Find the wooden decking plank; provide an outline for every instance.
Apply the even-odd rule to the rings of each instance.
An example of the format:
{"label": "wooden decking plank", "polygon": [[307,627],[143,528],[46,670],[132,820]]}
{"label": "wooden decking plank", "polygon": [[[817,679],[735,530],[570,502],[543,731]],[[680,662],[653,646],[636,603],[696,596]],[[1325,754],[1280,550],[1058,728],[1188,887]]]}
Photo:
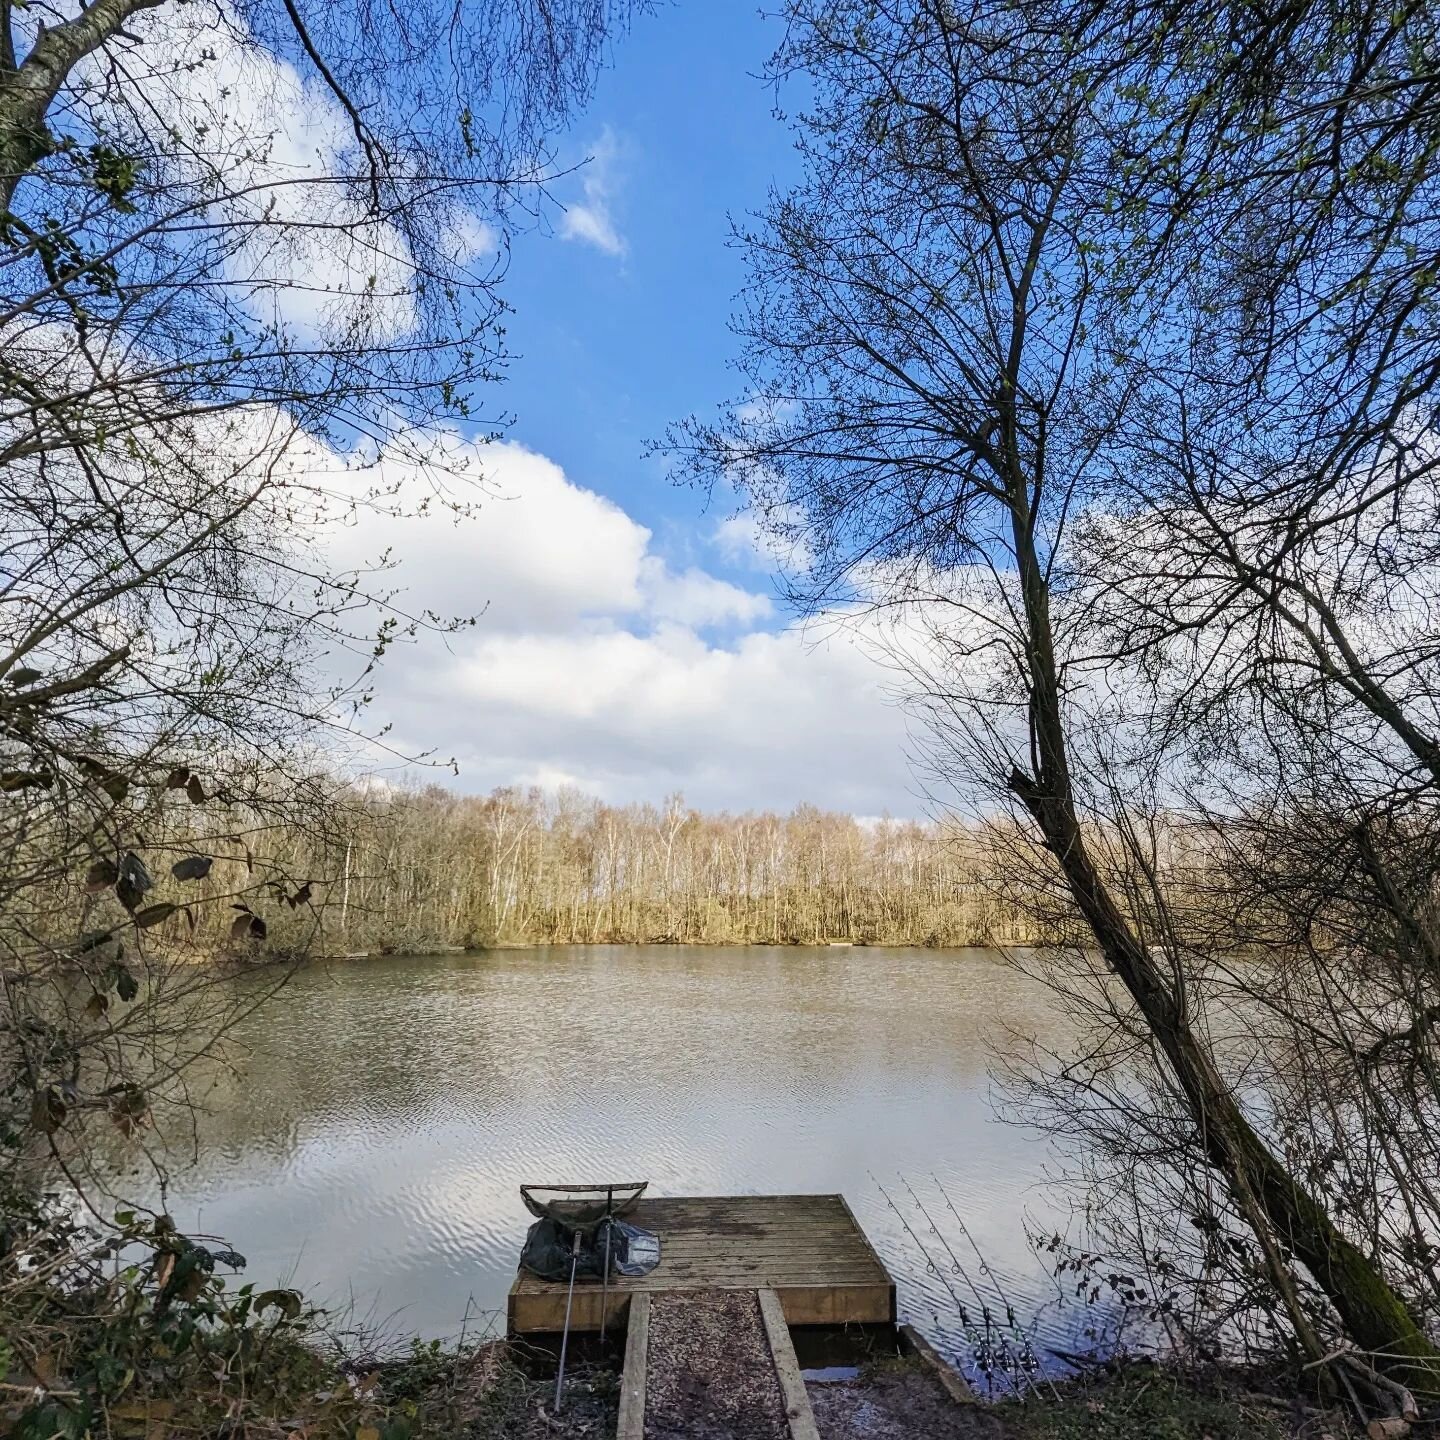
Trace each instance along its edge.
{"label": "wooden decking plank", "polygon": [[841,1235],[849,1233],[849,1227],[837,1221],[825,1219],[781,1218],[771,1221],[753,1218],[727,1220],[721,1217],[704,1223],[673,1224],[663,1216],[637,1218],[636,1223],[650,1229],[663,1229],[674,1236],[728,1236],[737,1237],[777,1234],[824,1234]]}
{"label": "wooden decking plank", "polygon": [[843,1195],[837,1195],[837,1199],[846,1219],[860,1243],[878,1268],[885,1270],[884,1263]]}
{"label": "wooden decking plank", "polygon": [[788,1323],[793,1326],[894,1323],[896,1309],[895,1289],[892,1283],[865,1286],[803,1285],[775,1287]]}
{"label": "wooden decking plank", "polygon": [[681,1266],[706,1265],[718,1271],[733,1268],[749,1268],[758,1263],[774,1263],[789,1267],[808,1266],[863,1275],[878,1275],[886,1273],[867,1257],[836,1256],[826,1248],[796,1248],[784,1251],[753,1250],[743,1245],[718,1245],[709,1250],[667,1251],[662,1238],[662,1266]]}
{"label": "wooden decking plank", "polygon": [[[895,1293],[892,1285],[846,1286],[824,1284],[816,1285],[775,1285],[788,1324],[795,1326],[893,1323],[895,1315]],[[512,1334],[559,1333],[565,1321],[565,1293],[561,1292],[515,1296],[511,1314]],[[593,1333],[600,1328],[600,1295],[576,1290],[571,1323],[574,1333]],[[626,1298],[632,1302],[642,1294],[689,1293],[706,1290],[740,1290],[757,1288],[753,1277],[742,1284],[720,1285],[702,1280],[670,1285],[660,1284],[630,1291]]]}
{"label": "wooden decking plank", "polygon": [[813,1222],[794,1221],[781,1224],[748,1226],[729,1226],[719,1223],[704,1227],[667,1227],[667,1232],[673,1240],[685,1242],[702,1242],[724,1237],[771,1240],[826,1239],[845,1243],[858,1252],[871,1253],[869,1249],[855,1233],[853,1226],[830,1222]]}
{"label": "wooden decking plank", "polygon": [[[717,1249],[681,1251],[662,1248],[662,1261],[654,1274],[702,1268],[716,1274],[754,1269],[758,1266],[772,1266],[782,1270],[847,1274],[859,1279],[887,1279],[889,1273],[866,1257],[859,1258],[800,1248],[773,1251],[744,1249],[738,1253],[728,1253]],[[527,1282],[516,1288],[523,1292],[539,1292],[556,1283],[527,1278]],[[637,1283],[637,1279],[619,1277],[612,1282],[614,1288],[622,1290]]]}
{"label": "wooden decking plank", "polygon": [[682,1287],[692,1283],[709,1283],[719,1288],[740,1288],[765,1282],[755,1277],[771,1277],[782,1284],[827,1284],[884,1283],[882,1277],[871,1275],[857,1275],[852,1269],[845,1267],[833,1268],[800,1264],[789,1266],[762,1263],[748,1264],[731,1263],[720,1267],[705,1264],[687,1265],[675,1264],[650,1278],[652,1283],[636,1288],[657,1289]]}
{"label": "wooden decking plank", "polygon": [[[894,1320],[894,1284],[841,1197],[832,1194],[789,1197],[659,1197],[641,1202],[631,1214],[636,1224],[654,1230],[661,1240],[661,1262],[648,1276],[615,1279],[610,1288],[617,1309],[639,1295],[673,1291],[769,1289],[776,1293],[789,1325],[882,1323]],[[565,1285],[520,1272],[511,1288],[506,1310],[512,1334],[558,1331],[564,1322]],[[572,1325],[579,1332],[599,1328],[600,1287],[587,1286],[576,1289]]]}
{"label": "wooden decking plank", "polygon": [[[887,1277],[876,1272],[858,1271],[851,1267],[798,1263],[788,1264],[760,1261],[749,1263],[732,1262],[720,1265],[705,1262],[687,1263],[677,1261],[658,1271],[644,1283],[625,1288],[662,1289],[696,1280],[710,1280],[724,1289],[730,1280],[742,1285],[750,1276],[771,1275],[788,1283],[809,1284],[831,1283],[870,1284],[888,1284]],[[618,1293],[625,1293],[621,1288],[611,1286]]]}
{"label": "wooden decking plank", "polygon": [[668,1235],[669,1249],[677,1253],[713,1250],[718,1247],[749,1252],[771,1250],[783,1251],[806,1250],[816,1253],[838,1255],[875,1268],[883,1268],[870,1252],[848,1236],[823,1233],[818,1235],[801,1231],[762,1235],[735,1237],[725,1233],[692,1233],[684,1236]]}
{"label": "wooden decking plank", "polygon": [[[747,1288],[756,1285],[755,1275],[763,1273],[774,1275],[786,1286],[841,1285],[851,1288],[888,1288],[891,1283],[886,1276],[878,1274],[858,1274],[848,1271],[829,1272],[802,1267],[753,1266],[720,1270],[702,1266],[677,1266],[657,1269],[651,1275],[610,1286],[610,1293],[619,1299],[631,1293],[678,1288],[697,1288],[709,1284],[717,1288]],[[511,1291],[517,1303],[538,1297],[565,1296],[565,1289],[558,1287],[537,1286]],[[598,1304],[599,1288],[589,1284],[576,1288],[576,1304],[584,1303],[593,1289]]]}
{"label": "wooden decking plank", "polygon": [[[746,1197],[736,1197],[727,1205],[717,1204],[701,1208],[673,1207],[660,1200],[639,1204],[632,1214],[661,1216],[674,1225],[699,1225],[730,1222],[742,1215],[752,1223],[773,1223],[794,1222],[821,1223],[849,1219],[840,1205],[812,1206],[785,1206]],[[745,1202],[740,1210],[736,1208],[740,1202]]]}
{"label": "wooden decking plank", "polygon": [[616,1440],[644,1440],[644,1424],[646,1377],[648,1362],[648,1338],[651,1297],[647,1291],[635,1295],[630,1302],[616,1435]]}
{"label": "wooden decking plank", "polygon": [[760,1307],[783,1397],[792,1440],[819,1440],[818,1432],[785,1317],[778,1298],[773,1290],[761,1289],[758,1293]]}
{"label": "wooden decking plank", "polygon": [[705,1237],[683,1243],[662,1235],[662,1254],[677,1258],[746,1256],[773,1254],[783,1258],[801,1256],[848,1264],[857,1269],[880,1272],[884,1268],[863,1251],[855,1248],[799,1240],[781,1241],[758,1238],[725,1236]]}

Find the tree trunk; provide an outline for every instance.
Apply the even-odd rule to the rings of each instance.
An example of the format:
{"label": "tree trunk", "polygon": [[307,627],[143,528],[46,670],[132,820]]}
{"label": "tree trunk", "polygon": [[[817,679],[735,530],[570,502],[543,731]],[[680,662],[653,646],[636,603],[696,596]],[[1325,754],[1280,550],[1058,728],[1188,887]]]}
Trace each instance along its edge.
{"label": "tree trunk", "polygon": [[1251,1192],[1275,1232],[1306,1267],[1336,1309],[1351,1338],[1383,1368],[1417,1391],[1440,1394],[1440,1354],[1376,1266],[1340,1232],[1326,1211],[1274,1155],[1248,1121],[1207,1050],[1194,1035],[1186,1010],[1119,908],[1088,853],[1077,814],[1069,772],[1045,574],[1033,541],[1027,491],[1012,488],[1013,531],[1028,633],[1029,717],[1036,777],[1014,769],[1008,785],[1026,807],[1058,861],[1070,891],[1110,967],[1129,992],[1169,1062],[1212,1164],[1238,1189]]}
{"label": "tree trunk", "polygon": [[70,19],[54,24],[41,23],[28,56],[16,66],[11,55],[0,69],[0,217],[9,216],[14,190],[22,177],[50,151],[54,143],[46,124],[48,110],[73,67],[113,37],[136,11],[157,7],[164,0],[96,0]]}

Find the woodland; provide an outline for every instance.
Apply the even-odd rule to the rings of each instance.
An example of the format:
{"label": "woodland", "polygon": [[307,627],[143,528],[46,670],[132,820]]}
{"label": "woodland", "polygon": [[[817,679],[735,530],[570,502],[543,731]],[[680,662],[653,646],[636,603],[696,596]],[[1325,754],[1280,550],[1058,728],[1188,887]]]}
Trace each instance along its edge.
{"label": "woodland", "polygon": [[[322,836],[281,830],[252,838],[250,856],[217,861],[202,882],[185,890],[188,906],[170,917],[155,937],[200,960],[225,955],[230,949],[225,910],[205,901],[243,888],[247,874],[262,871],[303,877],[308,894],[300,906],[281,885],[264,952],[308,954],[425,953],[498,944],[657,943],[739,944],[1012,945],[1032,934],[1032,917],[1023,905],[1007,899],[997,867],[1006,862],[1002,848],[983,826],[869,819],[803,807],[788,814],[701,814],[673,796],[662,806],[608,805],[576,793],[508,790],[471,798],[435,786],[352,797],[330,813],[335,828]],[[172,841],[178,864],[193,845]]]}

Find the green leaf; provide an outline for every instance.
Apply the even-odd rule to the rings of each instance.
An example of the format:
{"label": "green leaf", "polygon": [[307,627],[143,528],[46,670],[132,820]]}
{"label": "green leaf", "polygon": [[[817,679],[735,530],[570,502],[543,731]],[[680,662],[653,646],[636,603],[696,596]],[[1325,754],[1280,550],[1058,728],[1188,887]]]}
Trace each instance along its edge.
{"label": "green leaf", "polygon": [[83,1401],[70,1404],[50,1397],[43,1403],[25,1410],[10,1433],[10,1440],[81,1440],[89,1427],[89,1405]]}

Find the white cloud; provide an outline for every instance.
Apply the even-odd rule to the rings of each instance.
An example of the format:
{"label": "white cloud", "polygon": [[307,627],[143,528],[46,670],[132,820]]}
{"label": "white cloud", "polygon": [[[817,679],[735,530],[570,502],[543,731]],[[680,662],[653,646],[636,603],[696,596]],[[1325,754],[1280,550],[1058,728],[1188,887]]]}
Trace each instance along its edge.
{"label": "white cloud", "polygon": [[478,792],[510,783],[571,784],[611,800],[657,799],[677,788],[704,807],[786,809],[804,800],[865,813],[917,814],[907,767],[905,718],[886,692],[889,677],[844,626],[813,627],[807,634],[777,627],[770,599],[694,567],[676,570],[656,550],[651,532],[606,498],[578,484],[551,461],[516,444],[478,449],[474,458],[501,499],[483,501],[475,517],[456,521],[441,511],[421,519],[387,519],[370,513],[340,538],[340,558],[348,564],[391,546],[406,608],[482,614],[476,627],[393,650],[387,658],[377,703],[398,747],[457,757],[461,788]]}
{"label": "white cloud", "polygon": [[784,511],[775,515],[772,523],[767,523],[751,512],[741,512],[719,521],[712,534],[712,544],[729,563],[767,572],[803,570],[810,559],[804,543],[781,532],[800,516],[787,506]]}
{"label": "white cloud", "polygon": [[[679,624],[699,628],[758,622],[771,614],[770,600],[693,567],[677,571],[652,549],[653,534],[606,497],[573,483],[553,461],[511,442],[478,447],[452,438],[445,446],[449,465],[485,482],[483,490],[451,487],[454,502],[473,501],[475,514],[464,514],[444,505],[431,505],[427,514],[398,516],[363,507],[341,539],[343,561],[353,565],[391,549],[402,562],[396,581],[407,588],[406,607],[459,616],[483,613],[485,633],[550,634],[593,623]],[[367,488],[401,487],[412,499],[427,490],[424,474],[414,466],[387,461],[361,477]]]}
{"label": "white cloud", "polygon": [[[137,16],[132,23],[146,36],[142,54],[149,67],[137,81],[150,112],[174,130],[190,177],[209,182],[216,195],[213,214],[243,238],[226,260],[227,275],[248,308],[262,322],[279,318],[301,335],[350,334],[357,321],[375,341],[395,340],[413,330],[417,315],[414,258],[397,226],[370,218],[352,179],[365,173],[351,123],[328,89],[253,41],[230,0],[215,0],[158,16]],[[438,245],[456,264],[486,269],[486,257],[495,255],[499,237],[480,217],[463,213]]]}
{"label": "white cloud", "polygon": [[558,231],[563,238],[589,244],[612,256],[621,257],[627,252],[627,242],[618,229],[611,212],[611,205],[619,185],[620,145],[613,131],[606,126],[581,172],[583,200],[566,206]]}
{"label": "white cloud", "polygon": [[711,626],[729,622],[752,623],[768,618],[773,608],[767,596],[742,589],[692,566],[678,574],[657,556],[648,555],[642,564],[641,587],[651,614],[692,626]]}

